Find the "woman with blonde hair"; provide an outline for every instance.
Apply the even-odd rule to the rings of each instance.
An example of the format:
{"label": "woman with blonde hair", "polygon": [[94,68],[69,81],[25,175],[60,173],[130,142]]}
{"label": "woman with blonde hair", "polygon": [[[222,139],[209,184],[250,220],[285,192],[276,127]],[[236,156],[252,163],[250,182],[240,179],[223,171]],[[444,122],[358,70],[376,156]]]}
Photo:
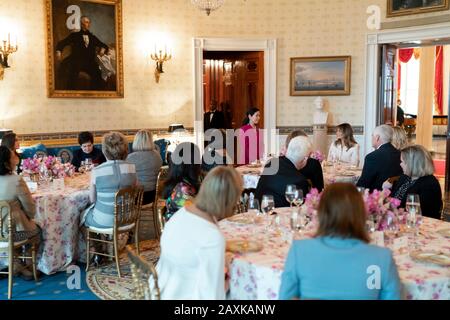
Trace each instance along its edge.
{"label": "woman with blonde hair", "polygon": [[148,204],[153,202],[155,198],[155,192],[158,173],[162,165],[162,160],[160,154],[157,150],[153,141],[153,136],[151,132],[147,130],[141,130],[136,133],[132,146],[133,152],[128,155],[127,161],[134,164],[136,168],[136,172],[139,184],[144,186],[143,205]]}
{"label": "woman with blonde hair", "polygon": [[342,123],[336,127],[336,141],[331,144],[328,155],[327,161],[338,161],[349,164],[357,166],[359,165],[359,145],[354,138],[353,134],[353,130],[350,124],[346,123]]}
{"label": "woman with blonde hair", "polygon": [[114,212],[115,194],[122,188],[130,187],[137,184],[137,178],[134,164],[125,161],[128,153],[128,144],[125,136],[118,132],[111,132],[103,136],[102,147],[102,151],[105,156],[107,161],[94,168],[91,174],[90,195],[91,206],[86,209],[82,216],[81,222],[90,227],[105,228],[109,228],[113,227],[114,221]]}
{"label": "woman with blonde hair", "polygon": [[[211,170],[205,178],[193,203],[180,209],[166,224],[161,238],[161,255],[157,265],[158,279],[162,299],[209,300],[225,299],[225,239],[217,224],[218,220],[225,218],[233,214],[235,205],[242,191],[242,181],[240,176],[233,167],[220,166]],[[150,278],[150,287],[153,282]]]}
{"label": "woman with blonde hair", "polygon": [[[282,276],[279,298],[284,300],[296,298],[307,299],[316,299],[373,300],[378,299],[385,300],[400,299],[401,291],[401,286],[396,265],[393,259],[392,252],[388,249],[369,244],[370,239],[366,229],[366,211],[364,202],[361,195],[353,184],[345,183],[336,183],[326,187],[321,196],[318,208],[319,227],[314,238],[294,241],[289,251]],[[374,266],[377,266],[378,286],[369,286],[369,280]]]}
{"label": "woman with blonde hair", "polygon": [[[431,154],[421,145],[412,145],[401,150],[401,165],[404,174],[393,184],[391,195],[401,201],[400,207],[405,208],[406,204],[406,199],[408,194],[418,194],[420,199],[422,215],[440,220],[443,205],[441,188],[439,182],[434,175],[434,165]],[[389,183],[385,183],[383,187],[390,187]]]}
{"label": "woman with blonde hair", "polygon": [[401,150],[407,146],[408,146],[408,139],[405,131],[402,127],[396,126],[393,127],[393,134],[391,144],[397,149],[401,151]]}

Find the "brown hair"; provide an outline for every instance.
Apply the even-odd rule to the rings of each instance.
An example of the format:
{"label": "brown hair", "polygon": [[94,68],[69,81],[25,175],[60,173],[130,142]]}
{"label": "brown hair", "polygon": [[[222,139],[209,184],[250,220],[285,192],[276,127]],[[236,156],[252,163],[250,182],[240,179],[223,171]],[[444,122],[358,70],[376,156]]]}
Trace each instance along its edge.
{"label": "brown hair", "polygon": [[14,150],[15,152],[15,143],[17,139],[17,138],[16,134],[12,132],[9,132],[5,134],[1,140],[1,146],[5,146],[9,148],[10,150]]}
{"label": "brown hair", "polygon": [[125,136],[119,132],[111,132],[103,135],[102,147],[102,151],[105,156],[108,160],[125,160],[128,154],[128,144]]}
{"label": "brown hair", "polygon": [[358,239],[368,243],[370,242],[366,229],[366,209],[361,195],[353,184],[347,183],[335,183],[326,187],[321,196],[318,208],[318,213],[319,227],[315,237],[326,236]]}
{"label": "brown hair", "polygon": [[[336,130],[338,130],[342,131],[343,135],[343,140],[344,144],[347,148],[347,150],[357,144],[354,138],[353,134],[353,130],[350,124],[346,123],[342,123],[336,127]],[[335,142],[335,146],[341,145],[342,141],[338,138]]]}
{"label": "brown hair", "polygon": [[299,129],[297,130],[293,130],[295,131],[290,132],[286,139],[285,144],[286,149],[287,149],[289,144],[292,139],[299,136],[308,137],[308,136],[303,130]]}

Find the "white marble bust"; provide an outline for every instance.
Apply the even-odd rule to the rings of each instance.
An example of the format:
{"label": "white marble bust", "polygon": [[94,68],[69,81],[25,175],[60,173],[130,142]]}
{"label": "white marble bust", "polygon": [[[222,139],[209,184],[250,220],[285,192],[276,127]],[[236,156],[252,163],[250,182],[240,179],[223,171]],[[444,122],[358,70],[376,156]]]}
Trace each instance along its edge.
{"label": "white marble bust", "polygon": [[329,113],[324,110],[324,101],[322,97],[319,97],[314,100],[314,104],[316,108],[316,111],[314,112],[313,119],[313,124],[316,125],[326,125],[328,121],[328,114]]}

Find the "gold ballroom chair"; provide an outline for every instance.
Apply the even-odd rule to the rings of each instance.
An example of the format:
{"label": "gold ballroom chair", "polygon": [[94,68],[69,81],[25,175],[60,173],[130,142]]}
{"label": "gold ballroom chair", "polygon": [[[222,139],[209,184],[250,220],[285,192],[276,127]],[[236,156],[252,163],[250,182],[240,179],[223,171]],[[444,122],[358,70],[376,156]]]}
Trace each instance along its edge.
{"label": "gold ballroom chair", "polygon": [[159,239],[161,235],[164,228],[165,221],[163,215],[165,211],[165,199],[161,198],[163,185],[164,181],[167,177],[169,172],[169,166],[162,166],[158,174],[156,186],[155,199],[153,205],[153,218],[155,229],[156,238]]}
{"label": "gold ballroom chair", "polygon": [[[131,265],[132,278],[134,289],[131,296],[133,300],[160,300],[160,291],[158,285],[158,279],[156,270],[152,263],[146,261],[140,256],[133,251],[127,248],[127,252]],[[152,277],[153,283],[153,290],[150,289],[149,282],[150,277]]]}
{"label": "gold ballroom chair", "polygon": [[[0,201],[0,249],[8,251],[7,256],[0,256],[0,259],[8,259],[8,272],[0,272],[0,274],[8,274],[8,299],[11,299],[12,295],[14,268],[14,258],[23,259],[31,259],[32,261],[33,274],[35,281],[38,281],[36,266],[36,254],[39,241],[39,235],[32,238],[23,240],[24,241],[13,242],[13,235],[15,231],[15,227],[14,222],[11,216],[11,210],[9,204],[5,201]],[[16,256],[15,250],[26,245],[31,245],[31,256]],[[6,234],[3,231],[6,223],[8,230]]]}
{"label": "gold ballroom chair", "polygon": [[[112,258],[115,258],[118,275],[120,278],[122,275],[119,260],[119,254],[118,239],[119,235],[128,232],[133,231],[135,239],[135,244],[138,255],[139,253],[139,223],[141,212],[142,200],[144,191],[142,186],[135,186],[122,189],[117,192],[115,196],[115,201],[114,224],[112,228],[106,228],[86,227],[87,262],[86,271],[89,270],[91,254],[95,254]],[[108,245],[113,245],[114,254],[102,253],[91,250],[90,245],[91,241],[95,242],[104,243]],[[94,238],[91,238],[91,233],[95,233],[101,235],[112,236],[112,240],[106,240]]]}

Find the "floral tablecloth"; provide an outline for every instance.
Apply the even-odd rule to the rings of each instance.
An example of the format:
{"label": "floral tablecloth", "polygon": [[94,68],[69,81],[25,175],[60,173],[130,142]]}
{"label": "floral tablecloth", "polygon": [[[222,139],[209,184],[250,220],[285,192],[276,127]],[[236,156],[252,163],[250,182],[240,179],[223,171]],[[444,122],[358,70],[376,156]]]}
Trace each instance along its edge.
{"label": "floral tablecloth", "polygon": [[[341,166],[337,167],[329,166],[324,166],[323,169],[324,181],[324,185],[328,185],[332,183],[339,182],[347,182],[355,184],[358,180],[361,174],[361,169],[357,168]],[[257,167],[244,165],[235,168],[240,173],[243,180],[244,189],[256,189],[263,167]]]}
{"label": "floral tablecloth", "polygon": [[64,189],[55,190],[53,183],[43,186],[39,186],[37,192],[33,194],[37,209],[35,219],[36,223],[42,228],[42,241],[38,255],[38,269],[46,274],[51,274],[58,271],[62,271],[75,260],[83,260],[85,256],[85,243],[84,239],[81,235],[79,226],[80,214],[88,205],[89,201],[89,184],[90,174],[86,173],[72,178],[65,178]]}
{"label": "floral tablecloth", "polygon": [[[288,228],[289,214],[289,208],[276,208],[281,221],[279,231],[267,230],[268,221],[261,224],[244,224],[223,220],[219,224],[227,240],[238,239],[244,239],[255,240],[263,244],[263,249],[257,253],[235,254],[230,267],[230,289],[228,298],[232,299],[253,300],[277,299],[285,260],[292,240],[291,232]],[[407,253],[393,252],[403,286],[403,295],[405,299],[438,300],[450,300],[450,268],[413,261]],[[414,244],[422,249],[439,250],[450,254],[450,240],[435,232],[437,230],[450,228],[450,223],[424,217],[419,236]],[[315,231],[307,228],[303,233],[303,237],[311,237]],[[409,238],[410,244],[413,238]]]}

